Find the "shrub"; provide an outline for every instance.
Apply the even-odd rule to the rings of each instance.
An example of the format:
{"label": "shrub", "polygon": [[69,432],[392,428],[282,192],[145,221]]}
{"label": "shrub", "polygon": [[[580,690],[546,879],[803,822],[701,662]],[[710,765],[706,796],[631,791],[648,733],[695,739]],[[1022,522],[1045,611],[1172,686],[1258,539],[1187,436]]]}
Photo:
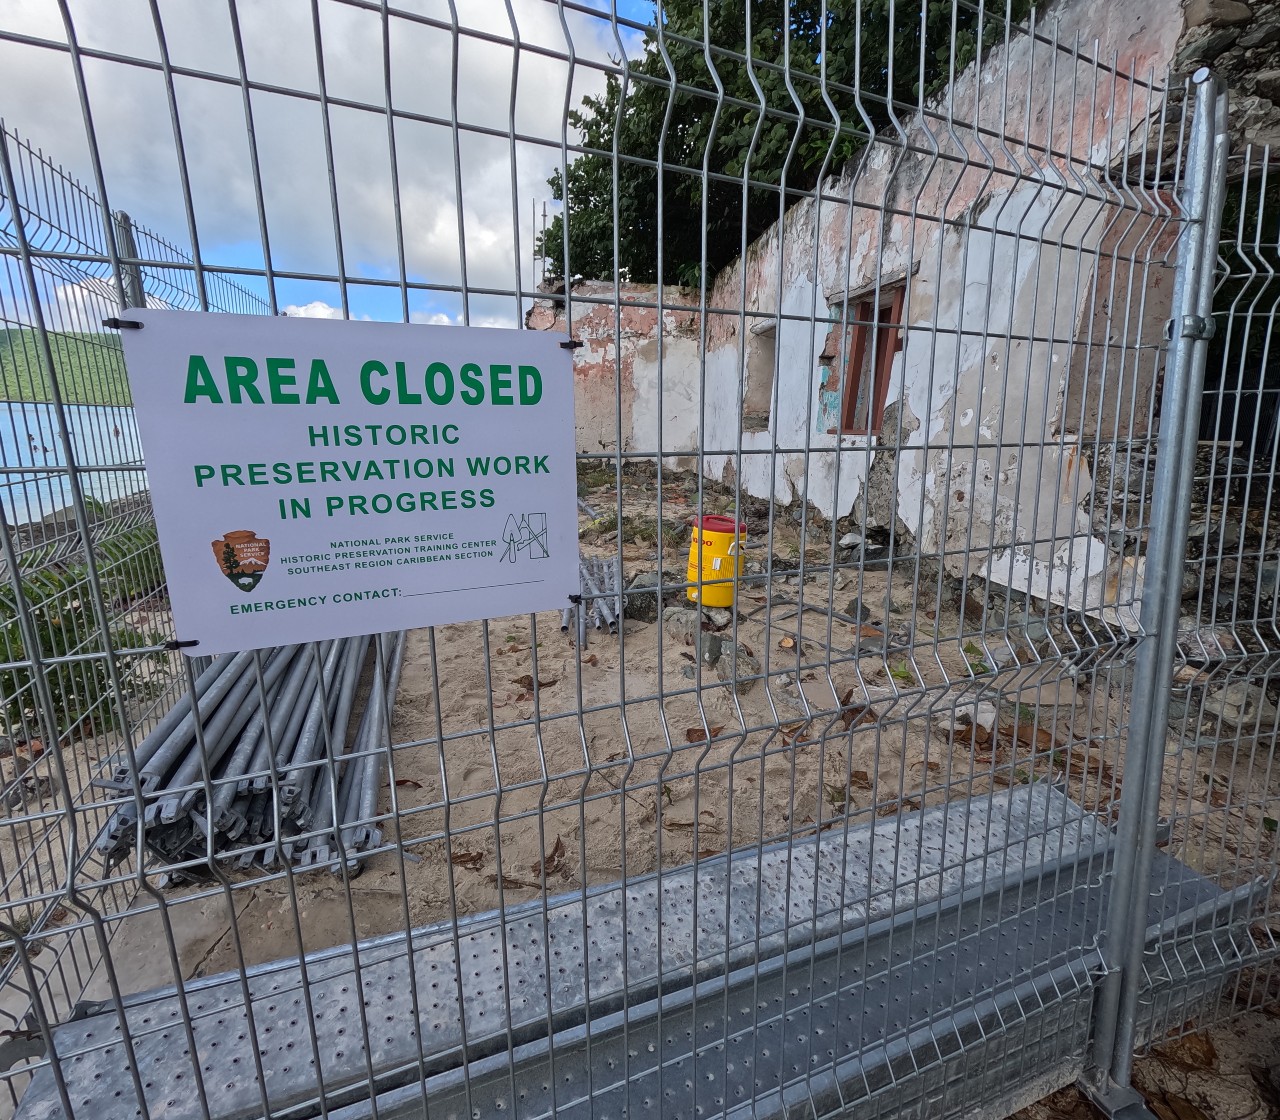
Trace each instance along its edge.
{"label": "shrub", "polygon": [[[46,665],[46,676],[58,733],[76,731],[90,718],[98,728],[116,726],[120,717],[112,696],[106,653],[108,635],[111,649],[134,649],[161,643],[164,637],[121,625],[111,626],[107,635],[100,629],[83,563],[42,569],[22,579],[22,593],[28,605],[37,650],[28,650],[19,620],[18,598],[12,583],[0,590],[0,658],[11,665],[29,661],[32,652],[47,660],[76,656],[77,660]],[[164,583],[154,526],[118,532],[97,546],[100,580],[106,600],[127,604],[152,594]],[[0,701],[10,733],[39,728],[36,683],[31,667],[21,664],[0,671]],[[117,662],[125,692],[130,695],[140,683],[141,658],[128,658]]]}

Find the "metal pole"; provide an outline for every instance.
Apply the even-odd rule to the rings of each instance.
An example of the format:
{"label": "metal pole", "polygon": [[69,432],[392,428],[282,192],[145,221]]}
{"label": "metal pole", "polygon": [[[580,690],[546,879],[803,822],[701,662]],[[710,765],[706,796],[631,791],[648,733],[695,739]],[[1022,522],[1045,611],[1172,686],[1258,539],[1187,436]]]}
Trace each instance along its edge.
{"label": "metal pole", "polygon": [[138,256],[132,221],[129,215],[123,210],[117,210],[112,216],[115,225],[116,239],[121,259],[121,270],[126,308],[144,308],[146,304],[141,267],[135,262]]}
{"label": "metal pole", "polygon": [[1103,945],[1112,969],[1104,981],[1098,1004],[1094,1051],[1098,1064],[1096,1089],[1105,1110],[1114,1116],[1147,1114],[1144,1106],[1124,1091],[1129,1088],[1146,931],[1151,869],[1164,758],[1168,711],[1191,493],[1191,466],[1195,449],[1208,340],[1211,336],[1213,281],[1225,188],[1227,146],[1226,95],[1221,83],[1204,68],[1191,78],[1195,108],[1184,179],[1185,208],[1188,219],[1181,232],[1173,300],[1172,330],[1167,359],[1140,624],[1144,636],[1135,659],[1133,693],[1135,703],[1126,753],[1126,777],[1117,829],[1117,856]]}

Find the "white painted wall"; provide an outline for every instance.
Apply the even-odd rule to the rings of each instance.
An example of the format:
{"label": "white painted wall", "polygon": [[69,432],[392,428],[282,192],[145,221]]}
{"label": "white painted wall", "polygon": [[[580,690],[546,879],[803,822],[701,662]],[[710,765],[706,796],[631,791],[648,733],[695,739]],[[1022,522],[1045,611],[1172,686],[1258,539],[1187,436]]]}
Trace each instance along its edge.
{"label": "white painted wall", "polygon": [[[856,511],[876,456],[896,443],[896,516],[927,554],[962,548],[946,565],[1082,606],[1101,598],[1108,568],[1105,545],[1093,538],[1081,505],[1092,485],[1075,410],[1063,408],[1114,354],[1097,339],[1098,331],[1129,332],[1109,340],[1123,347],[1150,340],[1168,314],[1168,291],[1142,261],[1168,254],[1171,245],[1134,232],[1133,196],[1117,191],[1116,159],[1146,141],[1145,118],[1160,109],[1160,96],[1036,40],[1021,36],[957,79],[950,100],[952,119],[918,118],[908,126],[909,153],[897,143],[872,145],[858,165],[824,185],[825,200],[804,199],[716,279],[708,304],[735,314],[708,316],[704,343],[696,314],[666,312],[659,327],[657,315],[574,314],[573,331],[587,343],[576,360],[580,447],[589,452],[610,444],[617,421],[625,450],[702,454],[705,473],[784,503],[805,499],[830,518]],[[821,354],[846,294],[909,274],[906,348],[896,357],[888,396],[904,425],[875,438],[833,436],[820,419]],[[1143,76],[1165,73],[1183,25],[1178,0],[1066,0],[1041,17],[1041,32],[1088,43],[1090,54]],[[742,432],[740,410],[751,325],[777,318],[776,395],[769,432]],[[1104,308],[1116,282],[1148,289],[1147,321],[1112,322]],[[1150,393],[1155,363],[1124,381],[1111,374],[1112,388]],[[1085,426],[1115,403],[1094,394]],[[1004,134],[1003,144],[963,123],[975,120]]]}

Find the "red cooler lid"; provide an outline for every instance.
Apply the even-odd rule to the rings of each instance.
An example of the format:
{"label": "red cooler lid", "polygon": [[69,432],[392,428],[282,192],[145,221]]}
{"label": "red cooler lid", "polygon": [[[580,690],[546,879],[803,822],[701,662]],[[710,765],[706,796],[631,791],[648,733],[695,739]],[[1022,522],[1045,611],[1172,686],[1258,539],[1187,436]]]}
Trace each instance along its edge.
{"label": "red cooler lid", "polygon": [[742,522],[737,522],[731,517],[723,515],[705,515],[696,522],[701,528],[707,531],[732,534],[736,531],[740,535],[746,532],[746,525]]}

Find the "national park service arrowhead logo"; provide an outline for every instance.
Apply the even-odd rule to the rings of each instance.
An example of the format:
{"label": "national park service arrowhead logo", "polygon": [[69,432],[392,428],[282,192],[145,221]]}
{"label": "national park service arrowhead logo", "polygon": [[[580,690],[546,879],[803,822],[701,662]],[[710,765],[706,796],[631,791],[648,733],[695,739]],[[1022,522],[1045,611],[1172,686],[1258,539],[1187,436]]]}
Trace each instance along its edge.
{"label": "national park service arrowhead logo", "polygon": [[258,538],[254,531],[239,530],[225,533],[224,538],[210,542],[215,558],[224,575],[240,590],[247,593],[253,591],[260,581],[269,563],[270,555],[270,540]]}

